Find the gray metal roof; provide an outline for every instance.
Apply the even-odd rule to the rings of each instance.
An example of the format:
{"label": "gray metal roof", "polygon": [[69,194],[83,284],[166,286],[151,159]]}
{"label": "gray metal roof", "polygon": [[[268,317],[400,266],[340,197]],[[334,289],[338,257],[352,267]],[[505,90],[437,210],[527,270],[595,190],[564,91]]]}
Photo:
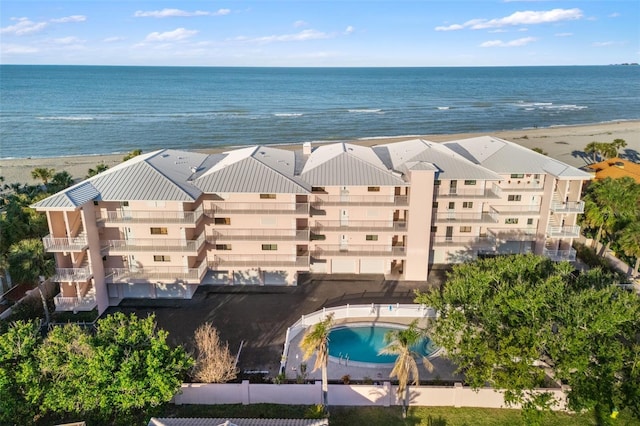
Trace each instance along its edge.
{"label": "gray metal roof", "polygon": [[591,175],[576,168],[512,142],[489,136],[472,138],[442,143],[447,147],[473,162],[481,165],[497,173],[506,174],[517,173],[550,174],[560,178],[591,179]]}
{"label": "gray metal roof", "polygon": [[366,147],[344,143],[320,146],[312,152],[309,156],[300,175],[302,179],[314,186],[406,186],[407,184],[402,178],[400,174],[389,169],[370,147]]}
{"label": "gray metal roof", "polygon": [[329,426],[329,419],[277,419],[255,418],[158,418],[152,417],[147,426],[240,426]]}
{"label": "gray metal roof", "polygon": [[229,152],[205,172],[198,176],[193,182],[202,192],[210,193],[308,193],[310,189],[309,184],[294,176],[295,166],[295,153],[289,151],[261,146],[255,146]]}
{"label": "gray metal roof", "polygon": [[414,162],[430,163],[437,168],[437,179],[454,179],[501,180],[500,176],[485,168],[477,165],[443,145],[439,143],[430,142],[419,139],[405,141],[376,146],[373,149],[386,164],[396,170],[406,171],[409,165],[414,166]]}

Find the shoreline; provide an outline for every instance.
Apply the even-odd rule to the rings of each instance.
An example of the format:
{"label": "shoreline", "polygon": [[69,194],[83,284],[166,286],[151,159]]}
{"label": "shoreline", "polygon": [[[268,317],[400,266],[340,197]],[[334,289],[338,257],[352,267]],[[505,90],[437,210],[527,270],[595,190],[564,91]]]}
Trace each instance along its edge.
{"label": "shoreline", "polygon": [[[367,137],[349,140],[321,141],[310,141],[315,146],[333,143],[346,142],[366,146],[372,146],[418,138],[434,142],[442,142],[488,135],[507,140],[528,148],[540,148],[551,157],[578,168],[585,166],[592,161],[583,151],[584,147],[592,141],[611,142],[615,139],[624,139],[627,143],[627,147],[621,150],[621,156],[636,162],[640,162],[640,120],[631,120],[577,125],[560,125],[548,127],[473,133],[438,134]],[[76,180],[85,178],[89,168],[93,168],[102,162],[110,167],[121,162],[127,152],[107,154],[93,154],[59,157],[41,157],[0,159],[0,175],[5,178],[4,184],[19,183],[33,184],[38,182],[31,177],[31,171],[37,167],[52,168],[57,172],[66,171]],[[227,146],[199,149],[187,149],[190,151],[210,154],[223,152],[244,147],[244,145]],[[300,149],[303,142],[293,144],[272,144],[268,145],[282,149]],[[181,148],[167,146],[168,150]]]}

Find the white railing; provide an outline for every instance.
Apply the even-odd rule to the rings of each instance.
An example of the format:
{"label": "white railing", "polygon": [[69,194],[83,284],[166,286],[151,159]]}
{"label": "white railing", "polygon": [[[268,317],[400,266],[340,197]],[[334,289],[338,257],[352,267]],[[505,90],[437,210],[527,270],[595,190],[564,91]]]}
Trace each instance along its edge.
{"label": "white railing", "polygon": [[540,210],[540,205],[492,205],[491,208],[494,211],[500,214],[539,214]]}
{"label": "white railing", "polygon": [[202,216],[204,211],[201,205],[195,211],[150,211],[128,210],[104,211],[96,212],[96,218],[98,222],[111,223],[167,223],[196,224]]}
{"label": "white railing", "polygon": [[375,319],[388,318],[436,318],[436,312],[433,308],[417,304],[372,304],[366,305],[346,305],[337,307],[327,308],[302,316],[299,320],[287,329],[284,346],[283,354],[281,360],[280,372],[282,373],[286,365],[290,342],[303,330],[320,322],[326,318],[329,314],[333,313],[333,317],[336,321],[345,319],[354,318],[364,319],[369,318]]}
{"label": "white railing", "polygon": [[346,222],[337,220],[335,221],[317,221],[312,225],[312,229],[319,231],[330,231],[334,230],[339,231],[343,231],[347,230],[356,232],[363,231],[399,231],[403,232],[407,230],[407,221],[358,221],[350,220]]}
{"label": "white railing", "polygon": [[224,255],[215,255],[213,262],[209,262],[209,266],[214,269],[223,269],[226,267],[253,267],[257,268],[270,266],[286,266],[309,267],[309,256],[304,256],[277,254],[242,254],[232,255],[234,254]]}
{"label": "white railing", "polygon": [[404,206],[408,205],[408,196],[388,195],[354,195],[344,194],[342,195],[315,195],[314,199],[311,203],[322,205],[341,205],[345,204],[364,205],[383,205]]}
{"label": "white railing", "polygon": [[495,244],[495,238],[491,236],[474,237],[456,236],[446,237],[448,236],[436,236],[431,239],[434,246],[456,246],[479,247],[493,247]]}
{"label": "white railing", "polygon": [[171,267],[172,266],[162,267],[132,268],[106,268],[106,274],[107,282],[116,283],[128,282],[130,280],[174,280],[178,279],[192,281],[199,283],[206,272],[208,267],[206,262],[203,261],[197,268]]}
{"label": "white railing", "polygon": [[298,230],[294,229],[275,229],[271,228],[257,229],[224,229],[219,227],[214,229],[208,237],[207,235],[207,240],[212,242],[230,240],[263,240],[267,239],[270,241],[309,241],[309,229]]}
{"label": "white railing", "polygon": [[51,279],[54,282],[83,282],[88,280],[92,276],[91,271],[87,268],[56,268],[55,273]]}
{"label": "white railing", "polygon": [[543,255],[549,258],[554,261],[576,261],[576,249],[562,250],[550,250],[545,248],[543,251]]}
{"label": "white railing", "polygon": [[168,252],[172,251],[189,252],[197,252],[201,248],[205,241],[204,231],[194,240],[156,238],[144,239],[114,240],[104,240],[102,249],[112,252],[125,252],[148,251],[155,251]]}
{"label": "white railing", "polygon": [[477,212],[471,213],[464,212],[460,212],[454,210],[450,211],[437,211],[435,217],[435,222],[449,222],[453,221],[466,222],[484,222],[495,223],[497,222],[497,218],[488,213]]}
{"label": "white railing", "polygon": [[551,211],[559,213],[584,213],[584,201],[577,201],[575,202],[552,202],[551,207]]}
{"label": "white railing", "polygon": [[54,297],[54,302],[56,311],[92,311],[97,305],[95,290],[92,288],[88,293],[81,297],[64,297],[59,294]]}
{"label": "white railing", "polygon": [[403,246],[377,245],[353,245],[349,244],[343,245],[337,244],[339,245],[316,245],[312,251],[312,255],[320,257],[325,256],[401,256],[405,256],[406,252],[406,248]]}
{"label": "white railing", "polygon": [[211,204],[209,208],[205,210],[205,213],[209,215],[218,215],[223,213],[250,214],[260,214],[264,213],[275,214],[308,214],[309,210],[309,203],[286,203],[272,202],[254,203],[232,202],[215,202],[215,204]]}
{"label": "white railing", "polygon": [[547,229],[547,235],[550,237],[563,237],[576,238],[580,236],[580,226],[549,226]]}
{"label": "white railing", "polygon": [[43,244],[46,251],[54,251],[58,252],[62,251],[67,252],[76,252],[84,250],[88,245],[88,241],[85,235],[81,235],[76,237],[70,238],[54,238],[49,234],[43,238]]}
{"label": "white railing", "polygon": [[537,228],[521,228],[523,229],[515,228],[489,228],[488,231],[490,233],[498,240],[509,241],[534,241],[536,238]]}

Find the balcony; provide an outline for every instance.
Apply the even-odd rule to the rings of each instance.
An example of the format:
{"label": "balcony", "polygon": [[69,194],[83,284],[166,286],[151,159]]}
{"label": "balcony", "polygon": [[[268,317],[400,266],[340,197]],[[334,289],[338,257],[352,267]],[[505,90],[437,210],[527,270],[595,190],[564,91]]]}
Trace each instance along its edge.
{"label": "balcony", "polygon": [[107,283],[125,283],[133,281],[167,281],[171,282],[182,281],[186,281],[189,283],[199,283],[207,270],[207,263],[203,261],[197,268],[188,268],[175,266],[138,268],[139,267],[127,268],[107,268],[105,274]]}
{"label": "balcony", "polygon": [[56,268],[55,273],[51,279],[54,282],[85,282],[90,279],[93,275],[88,268]]}
{"label": "balcony", "polygon": [[454,188],[456,189],[442,187],[438,187],[434,195],[438,198],[469,198],[473,199],[482,198],[490,198],[494,199],[502,197],[501,196],[500,188],[495,184],[490,188]]}
{"label": "balcony", "polygon": [[242,268],[281,267],[295,267],[308,268],[309,264],[309,256],[304,256],[277,254],[230,254],[226,255],[216,255],[213,261],[209,263],[209,267],[215,270],[223,270],[227,268]]}
{"label": "balcony", "polygon": [[407,233],[407,221],[360,221],[348,220],[346,221],[315,221],[311,228],[317,232],[343,232],[347,231],[360,232],[386,232]]}
{"label": "balcony", "polygon": [[102,251],[107,252],[112,255],[135,252],[188,252],[193,254],[197,254],[205,242],[205,237],[204,232],[195,240],[173,239],[164,239],[160,238],[119,240],[108,240],[102,241]]}
{"label": "balcony", "polygon": [[71,311],[75,312],[82,311],[90,311],[96,308],[97,304],[95,289],[91,288],[83,297],[64,297],[59,294],[54,297],[55,311]]}
{"label": "balcony", "polygon": [[555,213],[580,213],[578,214],[584,213],[584,201],[566,202],[559,202],[555,201],[551,203],[551,211]]}
{"label": "balcony", "polygon": [[470,236],[436,236],[431,238],[432,243],[434,247],[445,247],[450,246],[476,248],[493,248],[495,245],[495,239],[490,236],[478,236],[474,237]]}
{"label": "balcony", "polygon": [[436,212],[435,221],[437,223],[450,222],[473,223],[497,223],[498,219],[494,216],[488,213],[477,212],[471,213],[464,213],[453,210],[451,211],[442,211]]}
{"label": "balcony", "polygon": [[576,261],[576,249],[562,250],[550,250],[545,248],[543,251],[543,255],[549,258],[553,261]]}
{"label": "balcony", "polygon": [[580,235],[580,226],[549,226],[547,229],[547,236],[554,238],[578,238]]}
{"label": "balcony", "polygon": [[527,215],[525,216],[539,215],[540,211],[540,205],[492,205],[491,210],[497,214],[503,214],[511,216],[518,215]]}
{"label": "balcony", "polygon": [[218,226],[211,234],[207,236],[207,241],[214,244],[218,242],[229,241],[296,241],[305,242],[309,241],[310,234],[308,229],[297,230],[295,229],[272,229],[268,228],[264,229],[224,229]]}
{"label": "balcony", "polygon": [[408,206],[408,196],[388,195],[354,195],[344,194],[342,195],[316,195],[312,203],[318,206],[339,206],[344,205],[367,206]]}
{"label": "balcony", "polygon": [[126,210],[108,211],[101,211],[96,213],[96,220],[99,225],[105,225],[112,224],[116,225],[136,223],[147,224],[175,224],[196,225],[198,221],[202,218],[204,212],[201,207],[193,211],[130,211]]}
{"label": "balcony", "polygon": [[223,214],[278,214],[307,215],[309,212],[309,203],[282,203],[274,202],[252,203],[230,202],[217,202],[204,211],[206,215],[212,217],[219,216]]}
{"label": "balcony", "polygon": [[80,234],[79,236],[71,238],[55,238],[50,235],[44,236],[43,241],[44,247],[46,252],[80,252],[88,248],[88,241],[85,234]]}
{"label": "balcony", "polygon": [[488,232],[492,234],[497,240],[506,241],[535,241],[537,234],[537,229],[535,228],[495,228],[491,229],[488,229]]}
{"label": "balcony", "polygon": [[351,256],[372,257],[405,257],[406,253],[406,247],[402,246],[376,245],[316,245],[311,254],[315,257]]}

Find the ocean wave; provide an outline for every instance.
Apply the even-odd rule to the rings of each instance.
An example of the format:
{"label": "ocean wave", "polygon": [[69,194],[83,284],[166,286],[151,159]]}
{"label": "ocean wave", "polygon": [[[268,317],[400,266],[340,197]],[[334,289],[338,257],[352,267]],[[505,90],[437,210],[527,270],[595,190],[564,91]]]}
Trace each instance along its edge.
{"label": "ocean wave", "polygon": [[36,117],[40,120],[51,121],[89,121],[96,120],[96,117],[90,116],[47,116],[43,117]]}
{"label": "ocean wave", "polygon": [[348,109],[348,112],[353,113],[383,113],[381,109]]}
{"label": "ocean wave", "polygon": [[301,116],[304,114],[300,113],[274,113],[273,115],[277,117],[296,117]]}
{"label": "ocean wave", "polygon": [[514,105],[518,107],[523,109],[527,111],[540,110],[580,110],[587,109],[590,107],[586,106],[573,104],[555,104],[552,102],[530,102],[526,103],[524,102],[520,102]]}
{"label": "ocean wave", "polygon": [[439,110],[448,110],[451,108],[448,106],[440,106],[436,108]]}

